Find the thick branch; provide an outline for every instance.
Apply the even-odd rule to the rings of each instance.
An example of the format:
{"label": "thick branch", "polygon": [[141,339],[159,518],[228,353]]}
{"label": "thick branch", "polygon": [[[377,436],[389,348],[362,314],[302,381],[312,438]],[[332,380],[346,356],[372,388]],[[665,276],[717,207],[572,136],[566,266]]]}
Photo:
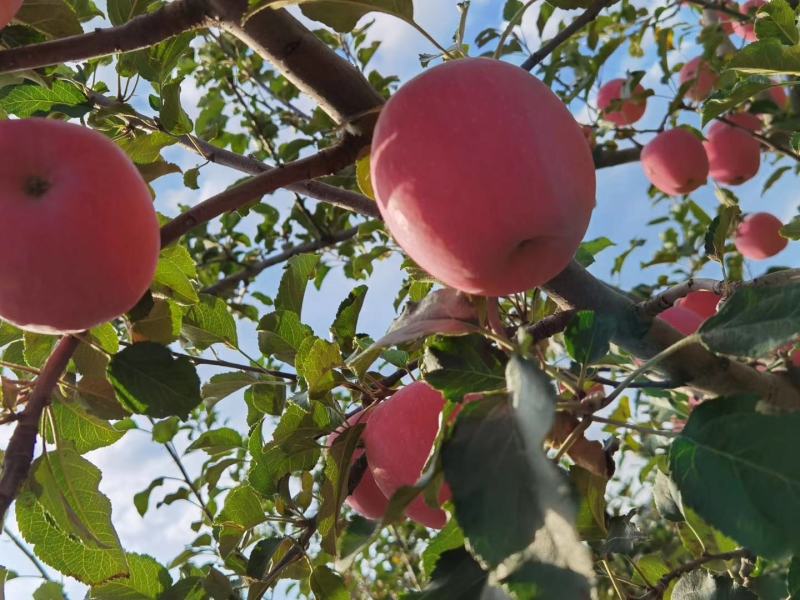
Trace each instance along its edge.
{"label": "thick branch", "polygon": [[33,457],[41,417],[45,408],[50,403],[52,394],[73,353],[81,342],[76,336],[64,336],[58,343],[42,369],[34,387],[31,392],[25,409],[19,414],[16,427],[5,452],[0,479],[0,524],[4,521],[6,512],[16,497],[22,484],[28,476]]}
{"label": "thick branch", "polygon": [[554,51],[558,47],[586,25],[595,19],[603,9],[617,1],[618,0],[597,0],[594,4],[546,43],[538,50],[529,56],[521,65],[523,69],[530,70],[537,65]]}
{"label": "thick branch", "polygon": [[594,165],[597,169],[611,167],[632,162],[640,161],[641,147],[632,147],[619,150],[606,150],[598,149],[593,152]]}
{"label": "thick branch", "polygon": [[0,51],[0,73],[12,72],[101,57],[115,53],[131,51],[151,46],[181,33],[210,25],[215,17],[211,2],[207,0],[177,0],[152,13],[137,17],[126,23],[117,27],[96,30],[89,33],[21,47]]}
{"label": "thick branch", "polygon": [[268,268],[282,263],[294,256],[305,253],[314,251],[333,246],[341,242],[352,238],[358,233],[359,227],[354,227],[336,233],[322,239],[306,242],[289,248],[280,253],[247,267],[241,271],[227,277],[204,289],[203,293],[214,295],[218,295],[234,288],[241,282],[252,280]]}
{"label": "thick branch", "polygon": [[258,12],[242,25],[239,19],[223,22],[223,28],[246,44],[281,71],[284,76],[303,92],[307,94],[330,116],[338,123],[348,125],[349,130],[356,133],[369,134],[384,100],[381,96],[355,67],[338,55],[286,11],[267,9]]}
{"label": "thick branch", "polygon": [[[641,358],[648,359],[683,338],[678,332],[661,320],[650,320],[639,313],[633,300],[595,278],[574,261],[561,273],[543,287],[547,292],[564,310],[571,309],[593,310],[615,319],[620,326],[613,341],[627,351]],[[785,375],[766,372],[762,373],[747,365],[714,354],[697,344],[686,348],[665,359],[659,366],[672,381],[716,395],[724,395],[749,392],[757,395],[772,408],[792,410],[800,409],[800,393]]]}
{"label": "thick branch", "polygon": [[263,196],[289,184],[333,173],[353,163],[365,143],[364,138],[348,135],[338,144],[313,155],[260,174],[242,184],[230,189],[204,201],[183,213],[164,226],[161,231],[162,246],[166,246],[174,242],[198,225],[205,223],[227,212],[232,211],[259,200]]}

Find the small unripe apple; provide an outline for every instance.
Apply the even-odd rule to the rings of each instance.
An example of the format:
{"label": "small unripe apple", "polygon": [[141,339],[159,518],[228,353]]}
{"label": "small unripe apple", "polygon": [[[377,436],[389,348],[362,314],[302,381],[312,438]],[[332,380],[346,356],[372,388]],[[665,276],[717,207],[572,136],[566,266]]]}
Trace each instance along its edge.
{"label": "small unripe apple", "polygon": [[[346,498],[345,502],[357,512],[368,519],[379,520],[383,517],[388,506],[388,500],[378,487],[368,467],[362,475],[358,484],[351,495]],[[366,423],[364,411],[360,411],[349,418],[345,423],[351,427],[361,423]],[[327,444],[330,448],[337,438],[345,431],[345,427],[332,433],[328,438]],[[364,448],[357,448],[353,455],[351,462],[355,463],[364,453]]]}
{"label": "small unripe apple", "polygon": [[379,208],[395,240],[423,269],[449,286],[471,294],[500,296],[531,289],[553,278],[570,262],[586,231],[595,202],[595,173],[592,156],[581,128],[558,97],[542,82],[517,66],[485,58],[453,60],[430,69],[403,85],[384,107],[375,128],[371,157],[371,176]]}
{"label": "small unripe apple", "polygon": [[27,330],[52,334],[82,331],[116,318],[133,307],[147,290],[154,275],[160,247],[159,226],[147,184],[123,151],[108,138],[90,129],[54,120],[36,119],[0,121],[0,256],[0,318]]}
{"label": "small unripe apple", "polygon": [[707,180],[709,164],[702,142],[690,132],[680,127],[657,134],[641,151],[641,163],[647,177],[654,186],[666,194],[673,195],[687,194],[704,184]]}
{"label": "small unripe apple", "polygon": [[[373,410],[363,434],[369,466],[379,489],[389,498],[402,486],[415,484],[421,476],[423,468],[431,452],[439,427],[439,421],[445,402],[443,395],[424,382],[415,382],[397,391]],[[446,523],[446,513],[442,510],[429,507],[419,495],[407,508],[406,513],[412,519],[428,527],[440,529]],[[452,495],[446,483],[440,491],[439,502],[445,502]]]}
{"label": "small unripe apple", "polygon": [[681,306],[673,305],[673,306],[659,314],[658,318],[666,322],[682,334],[687,336],[696,332],[700,327],[705,319],[698,314]]}
{"label": "small unripe apple", "polygon": [[755,131],[761,127],[761,122],[756,116],[749,113],[738,113],[725,117],[740,127],[730,125],[721,121],[717,121],[709,128],[704,146],[708,157],[710,175],[715,181],[728,185],[738,185],[747,181],[756,175],[760,167],[761,143],[746,130]]}
{"label": "small unripe apple", "polygon": [[779,231],[782,226],[782,222],[772,214],[763,212],[748,215],[741,223],[737,229],[734,242],[737,249],[745,258],[760,260],[774,256],[783,250],[788,245],[788,240],[780,235]]}
{"label": "small unripe apple", "polygon": [[741,5],[740,12],[744,15],[749,15],[751,20],[746,21],[732,20],[733,31],[748,42],[755,42],[758,38],[755,29],[754,21],[752,20],[753,16],[761,6],[767,4],[767,0],[748,0]]}
{"label": "small unripe apple", "polygon": [[644,87],[638,84],[631,94],[623,99],[623,94],[626,83],[625,79],[620,78],[609,81],[599,89],[597,101],[598,107],[603,114],[603,118],[619,126],[631,125],[639,120],[645,114],[647,103]]}
{"label": "small unripe apple", "polygon": [[0,30],[9,24],[21,7],[23,3],[23,0],[0,0]]}
{"label": "small unripe apple", "polygon": [[689,81],[693,83],[687,88],[685,96],[695,101],[700,102],[706,99],[710,94],[714,88],[718,80],[718,76],[705,59],[701,57],[696,57],[685,64],[681,69],[679,73],[679,79],[681,85]]}
{"label": "small unripe apple", "polygon": [[702,290],[700,291],[690,292],[687,296],[677,301],[675,305],[687,310],[694,312],[704,319],[710,318],[716,314],[718,305],[722,297],[712,292]]}

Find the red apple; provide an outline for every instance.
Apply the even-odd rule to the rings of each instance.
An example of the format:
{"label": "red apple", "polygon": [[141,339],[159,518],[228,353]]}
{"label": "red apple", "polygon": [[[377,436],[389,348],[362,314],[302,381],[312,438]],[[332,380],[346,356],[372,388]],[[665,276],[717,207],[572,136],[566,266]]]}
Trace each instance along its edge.
{"label": "red apple", "polygon": [[8,25],[22,6],[24,0],[0,0],[0,29],[1,29]]}
{"label": "red apple", "polygon": [[791,355],[790,358],[791,362],[794,367],[796,367],[800,368],[800,350],[794,350]]}
{"label": "red apple", "polygon": [[[445,403],[443,395],[424,382],[415,382],[399,390],[373,410],[363,435],[369,466],[379,488],[389,499],[400,487],[416,483],[431,452],[439,427],[440,416]],[[442,528],[446,521],[446,512],[429,507],[419,495],[407,508],[406,513],[412,519],[428,527]],[[444,502],[452,496],[446,483],[440,491],[439,502]]]}
{"label": "red apple", "polygon": [[397,243],[425,270],[451,287],[473,294],[499,296],[527,290],[544,283],[564,269],[573,256],[587,228],[595,202],[595,173],[592,157],[583,132],[563,103],[543,83],[519,67],[487,58],[454,60],[428,70],[404,85],[382,109],[372,143],[371,173],[380,211]]}
{"label": "red apple", "polygon": [[767,0],[748,0],[741,5],[740,10],[742,14],[751,16],[750,20],[745,21],[733,20],[732,23],[733,31],[748,42],[755,42],[758,38],[755,31],[754,20],[754,15],[761,6],[767,4]]}
{"label": "red apple", "polygon": [[[647,100],[644,87],[637,85],[633,93],[623,98],[623,94],[626,83],[625,79],[620,78],[609,81],[599,89],[597,101],[598,106],[605,119],[619,126],[631,125],[639,120],[644,114],[646,110]],[[616,102],[612,108],[611,104],[618,100],[622,100],[621,104]]]}
{"label": "red apple", "polygon": [[706,182],[709,168],[708,160],[702,142],[692,133],[684,129],[678,128],[659,133],[643,149],[641,155],[641,163],[646,175],[652,184],[664,193],[672,195],[686,194],[698,188]]}
{"label": "red apple", "polygon": [[[363,474],[358,484],[351,495],[347,497],[346,503],[362,516],[374,520],[380,520],[384,515],[388,506],[388,500],[378,487],[368,467]],[[364,411],[360,411],[346,421],[347,426],[354,426],[365,421]],[[344,432],[344,427],[330,434],[327,441],[328,447],[331,447],[340,434]],[[364,453],[364,448],[358,448],[353,455],[352,461],[356,462]]]}
{"label": "red apple", "polygon": [[782,251],[788,245],[788,240],[780,235],[779,231],[782,226],[781,221],[772,214],[764,212],[750,214],[744,219],[737,229],[734,242],[737,249],[745,258],[759,260],[771,257]]}
{"label": "red apple", "polygon": [[682,334],[687,336],[696,332],[702,324],[704,320],[700,315],[692,311],[682,307],[675,305],[659,314],[658,318],[666,322]]}
{"label": "red apple", "polygon": [[690,293],[685,297],[676,302],[675,306],[694,312],[704,319],[710,318],[716,314],[718,304],[722,297],[710,291],[696,291]]}
{"label": "red apple", "polygon": [[0,121],[0,222],[3,228],[0,237],[0,317],[27,330],[48,333],[79,332],[111,320],[133,307],[149,287],[155,271],[160,245],[160,231],[148,187],[135,167],[122,150],[106,137],[88,128],[53,120],[30,119]]}
{"label": "red apple", "polygon": [[760,166],[761,143],[745,130],[754,131],[761,127],[761,122],[756,116],[749,113],[737,113],[725,117],[740,127],[730,125],[721,121],[715,122],[709,129],[704,145],[708,158],[710,176],[717,182],[728,185],[739,185],[749,180],[757,174]]}
{"label": "red apple", "polygon": [[786,110],[789,106],[789,97],[785,90],[783,86],[777,86],[775,87],[771,87],[768,91],[769,97],[776,105],[780,110]]}
{"label": "red apple", "polygon": [[[723,11],[717,11],[717,17],[723,31],[726,35],[731,35],[734,31],[732,16]],[[738,4],[733,0],[723,3],[728,8],[735,11],[738,10]]]}
{"label": "red apple", "polygon": [[687,89],[685,96],[697,102],[705,100],[710,94],[714,88],[718,80],[718,76],[706,60],[701,57],[696,57],[685,64],[679,72],[679,79],[681,85],[689,81],[693,82]]}

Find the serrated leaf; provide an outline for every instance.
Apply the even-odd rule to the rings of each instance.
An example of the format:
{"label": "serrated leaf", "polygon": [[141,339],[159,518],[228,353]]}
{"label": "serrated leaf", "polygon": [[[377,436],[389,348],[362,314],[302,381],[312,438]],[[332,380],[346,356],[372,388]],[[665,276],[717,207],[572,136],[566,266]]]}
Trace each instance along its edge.
{"label": "serrated leaf", "polygon": [[617,331],[616,319],[591,311],[578,311],[565,330],[564,337],[567,350],[570,356],[577,362],[581,364],[589,364],[597,361],[608,353],[610,341]]}
{"label": "serrated leaf", "polygon": [[297,313],[285,310],[281,310],[269,314],[263,317],[257,326],[259,341],[259,348],[266,357],[274,356],[285,363],[294,363],[296,354],[305,339],[313,335],[313,331],[309,326],[302,323]]}
{"label": "serrated leaf", "polygon": [[797,14],[790,4],[785,0],[773,0],[758,8],[758,17],[755,22],[755,31],[759,40],[775,39],[789,46],[797,44],[800,39],[797,27]]}
{"label": "serrated leaf", "polygon": [[212,456],[223,453],[243,447],[243,441],[240,434],[234,429],[226,427],[222,427],[204,432],[193,442],[187,447],[187,452],[198,450],[202,450]]}
{"label": "serrated leaf", "polygon": [[234,346],[238,345],[238,339],[236,323],[225,302],[217,297],[201,294],[199,302],[191,306],[183,317],[182,333],[199,350],[204,350],[216,343],[224,343]]}
{"label": "serrated leaf", "polygon": [[35,115],[61,112],[73,117],[80,117],[90,109],[86,96],[75,86],[62,80],[56,80],[50,88],[32,84],[25,84],[7,88],[0,93],[0,109],[10,114],[23,118],[28,118]]}
{"label": "serrated leaf", "polygon": [[139,134],[131,138],[124,138],[117,141],[118,144],[135,163],[140,164],[147,164],[155,162],[160,158],[162,149],[178,142],[177,138],[160,131],[147,134]]}
{"label": "serrated leaf", "polygon": [[702,123],[704,126],[713,119],[723,114],[728,112],[762,92],[774,86],[774,82],[768,78],[763,76],[752,76],[739,81],[729,90],[721,90],[717,92],[705,101],[703,105],[703,114]]}
{"label": "serrated leaf", "polygon": [[[799,448],[796,432],[800,422],[800,414],[768,415],[756,412],[757,397],[730,397],[705,402],[693,410],[684,429],[672,445],[669,456],[671,473],[681,492],[684,505],[692,508],[706,521],[741,544],[766,557],[777,558],[800,549],[800,525],[794,517],[796,507],[800,505],[800,465],[794,458]],[[757,439],[758,443],[741,443],[749,439]]]}
{"label": "serrated leaf", "polygon": [[343,359],[338,345],[309,335],[302,343],[297,353],[295,364],[298,375],[302,376],[308,386],[308,392],[311,397],[317,397],[332,389],[336,385],[335,368],[343,366]]}
{"label": "serrated leaf", "polygon": [[[71,442],[76,451],[80,454],[111,445],[118,441],[126,432],[117,430],[108,422],[90,414],[76,402],[61,399],[52,404],[51,409],[53,420],[59,439]],[[52,431],[49,426],[45,428],[48,441],[54,442]]]}
{"label": "serrated leaf", "polygon": [[497,390],[505,387],[505,355],[480,335],[471,334],[459,337],[447,337],[435,336],[427,343],[423,360],[423,369],[425,373],[425,380],[432,386],[441,391],[448,400],[460,402],[465,394]]}
{"label": "serrated leaf", "polygon": [[113,357],[108,368],[108,376],[114,388],[117,398],[124,407],[134,414],[144,414],[157,418],[176,416],[187,418],[189,413],[201,402],[200,383],[195,367],[187,358],[173,356],[168,348],[151,342],[144,342],[131,345]]}
{"label": "serrated leaf", "polygon": [[[160,255],[153,281],[153,287],[154,291],[167,295],[180,304],[191,305],[199,302],[199,297],[191,278],[195,275],[193,262],[186,249],[181,246],[172,246],[163,250]],[[191,263],[191,270],[188,269]]]}
{"label": "serrated leaf", "polygon": [[348,591],[344,581],[341,576],[324,565],[319,565],[313,569],[309,582],[313,593],[316,600],[349,600],[351,596]]}
{"label": "serrated leaf", "polygon": [[126,558],[130,573],[128,577],[113,580],[93,587],[91,591],[91,599],[96,600],[156,600],[160,598],[162,593],[172,585],[172,579],[167,569],[150,556],[141,554],[127,553]]}
{"label": "serrated leaf", "polygon": [[32,27],[43,33],[50,38],[59,38],[82,34],[83,30],[75,12],[64,0],[26,0],[15,16],[16,21]]}
{"label": "serrated leaf", "polygon": [[780,40],[774,38],[764,39],[747,45],[736,53],[729,63],[728,67],[741,72],[757,74],[785,74],[800,75],[800,45],[792,46],[784,46]]}
{"label": "serrated leaf", "polygon": [[135,17],[143,14],[147,12],[148,8],[153,2],[153,0],[108,0],[107,7],[108,18],[114,26],[122,25]]}
{"label": "serrated leaf", "polygon": [[16,513],[19,529],[26,541],[32,545],[37,556],[51,567],[84,583],[94,585],[116,577],[128,576],[129,570],[125,556],[111,521],[111,503],[99,490],[101,474],[97,468],[72,449],[66,446],[37,459],[32,466],[31,475],[19,494],[16,504]]}
{"label": "serrated leaf", "polygon": [[793,340],[800,329],[800,283],[779,286],[739,287],[722,306],[718,313],[703,323],[698,332],[704,345],[714,352],[738,356],[755,357],[763,356],[777,347]]}
{"label": "serrated leaf", "polygon": [[241,485],[231,490],[226,497],[222,510],[216,519],[217,523],[233,523],[247,529],[249,529],[261,523],[267,518],[259,496],[253,488],[247,485]]}
{"label": "serrated leaf", "polygon": [[308,282],[312,277],[319,261],[319,256],[312,254],[303,254],[291,258],[288,262],[280,283],[278,293],[275,299],[275,306],[277,310],[285,310],[294,312],[298,315],[302,314],[303,301]]}

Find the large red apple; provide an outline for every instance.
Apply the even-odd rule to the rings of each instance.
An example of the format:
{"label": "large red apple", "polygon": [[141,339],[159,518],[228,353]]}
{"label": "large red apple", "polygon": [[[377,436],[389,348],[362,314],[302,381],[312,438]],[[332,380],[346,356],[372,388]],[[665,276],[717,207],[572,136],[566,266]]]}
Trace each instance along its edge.
{"label": "large red apple", "polygon": [[696,332],[702,324],[705,319],[696,313],[680,306],[675,305],[659,314],[658,318],[666,322],[682,334],[687,336]]}
{"label": "large red apple", "polygon": [[632,94],[624,95],[626,80],[621,78],[609,81],[599,89],[597,103],[605,119],[619,126],[631,125],[639,120],[646,113],[647,99],[645,95],[645,90],[641,85],[637,85]]}
{"label": "large red apple", "polygon": [[148,288],[154,275],[160,247],[159,228],[148,187],[135,167],[122,150],[106,137],[90,129],[54,120],[31,119],[0,121],[0,259],[0,317],[27,330],[48,333],[80,332],[115,318],[134,306]]}
{"label": "large red apple", "polygon": [[782,222],[772,214],[764,212],[750,214],[744,219],[737,229],[734,241],[737,250],[746,258],[759,260],[771,257],[782,251],[788,245],[788,240],[780,235],[779,231],[782,226]]}
{"label": "large red apple", "polygon": [[760,167],[761,146],[759,141],[750,134],[747,130],[754,131],[761,127],[761,122],[756,116],[749,113],[738,113],[725,117],[738,126],[730,125],[721,121],[717,121],[709,128],[704,146],[708,157],[710,175],[715,181],[728,185],[738,185],[747,181],[756,175]]}
{"label": "large red apple", "polygon": [[[381,519],[384,515],[388,506],[388,500],[378,487],[368,467],[363,474],[358,484],[351,495],[347,497],[346,503],[357,512],[367,518],[375,520]],[[346,422],[347,426],[354,426],[362,422],[366,423],[364,411],[360,411],[349,418]],[[343,428],[332,433],[328,438],[328,447],[332,446],[336,439],[344,432]],[[352,462],[357,461],[364,453],[364,448],[358,448],[353,455]]]}
{"label": "large red apple", "polygon": [[706,99],[714,88],[718,80],[718,76],[705,59],[701,57],[696,57],[685,64],[679,72],[679,78],[681,86],[687,82],[692,82],[686,91],[685,96],[695,101],[700,102]]}
{"label": "large red apple", "polygon": [[666,194],[675,195],[686,194],[705,184],[709,169],[708,159],[702,143],[693,133],[681,128],[676,128],[658,134],[643,149],[641,155],[641,163],[647,177],[654,186]]}
{"label": "large red apple", "polygon": [[518,67],[488,58],[453,60],[428,70],[404,85],[383,108],[374,133],[371,160],[372,180],[381,213],[396,241],[422,268],[451,287],[473,294],[497,296],[523,291],[541,285],[559,273],[571,260],[587,228],[595,202],[595,173],[591,153],[582,130],[564,105],[542,82]]}
{"label": "large red apple", "polygon": [[687,310],[694,312],[704,319],[710,318],[716,314],[718,305],[722,297],[712,292],[702,290],[689,293],[687,296],[677,301],[675,305]]}
{"label": "large red apple", "polygon": [[22,6],[24,0],[0,0],[0,29],[1,29],[8,25]]}
{"label": "large red apple", "polygon": [[[373,410],[364,432],[364,439],[369,466],[379,489],[390,498],[400,487],[416,483],[431,452],[439,427],[440,416],[445,403],[442,394],[423,382],[415,382],[399,390]],[[446,513],[440,509],[430,508],[419,495],[407,508],[406,513],[412,519],[428,527],[442,528],[446,521]],[[439,502],[444,502],[450,498],[450,488],[445,484],[440,491]]]}
{"label": "large red apple", "polygon": [[749,42],[755,42],[758,38],[755,30],[754,19],[754,15],[761,6],[767,4],[767,0],[748,0],[741,5],[740,10],[742,14],[751,16],[750,20],[745,21],[733,20],[732,26],[735,33]]}

